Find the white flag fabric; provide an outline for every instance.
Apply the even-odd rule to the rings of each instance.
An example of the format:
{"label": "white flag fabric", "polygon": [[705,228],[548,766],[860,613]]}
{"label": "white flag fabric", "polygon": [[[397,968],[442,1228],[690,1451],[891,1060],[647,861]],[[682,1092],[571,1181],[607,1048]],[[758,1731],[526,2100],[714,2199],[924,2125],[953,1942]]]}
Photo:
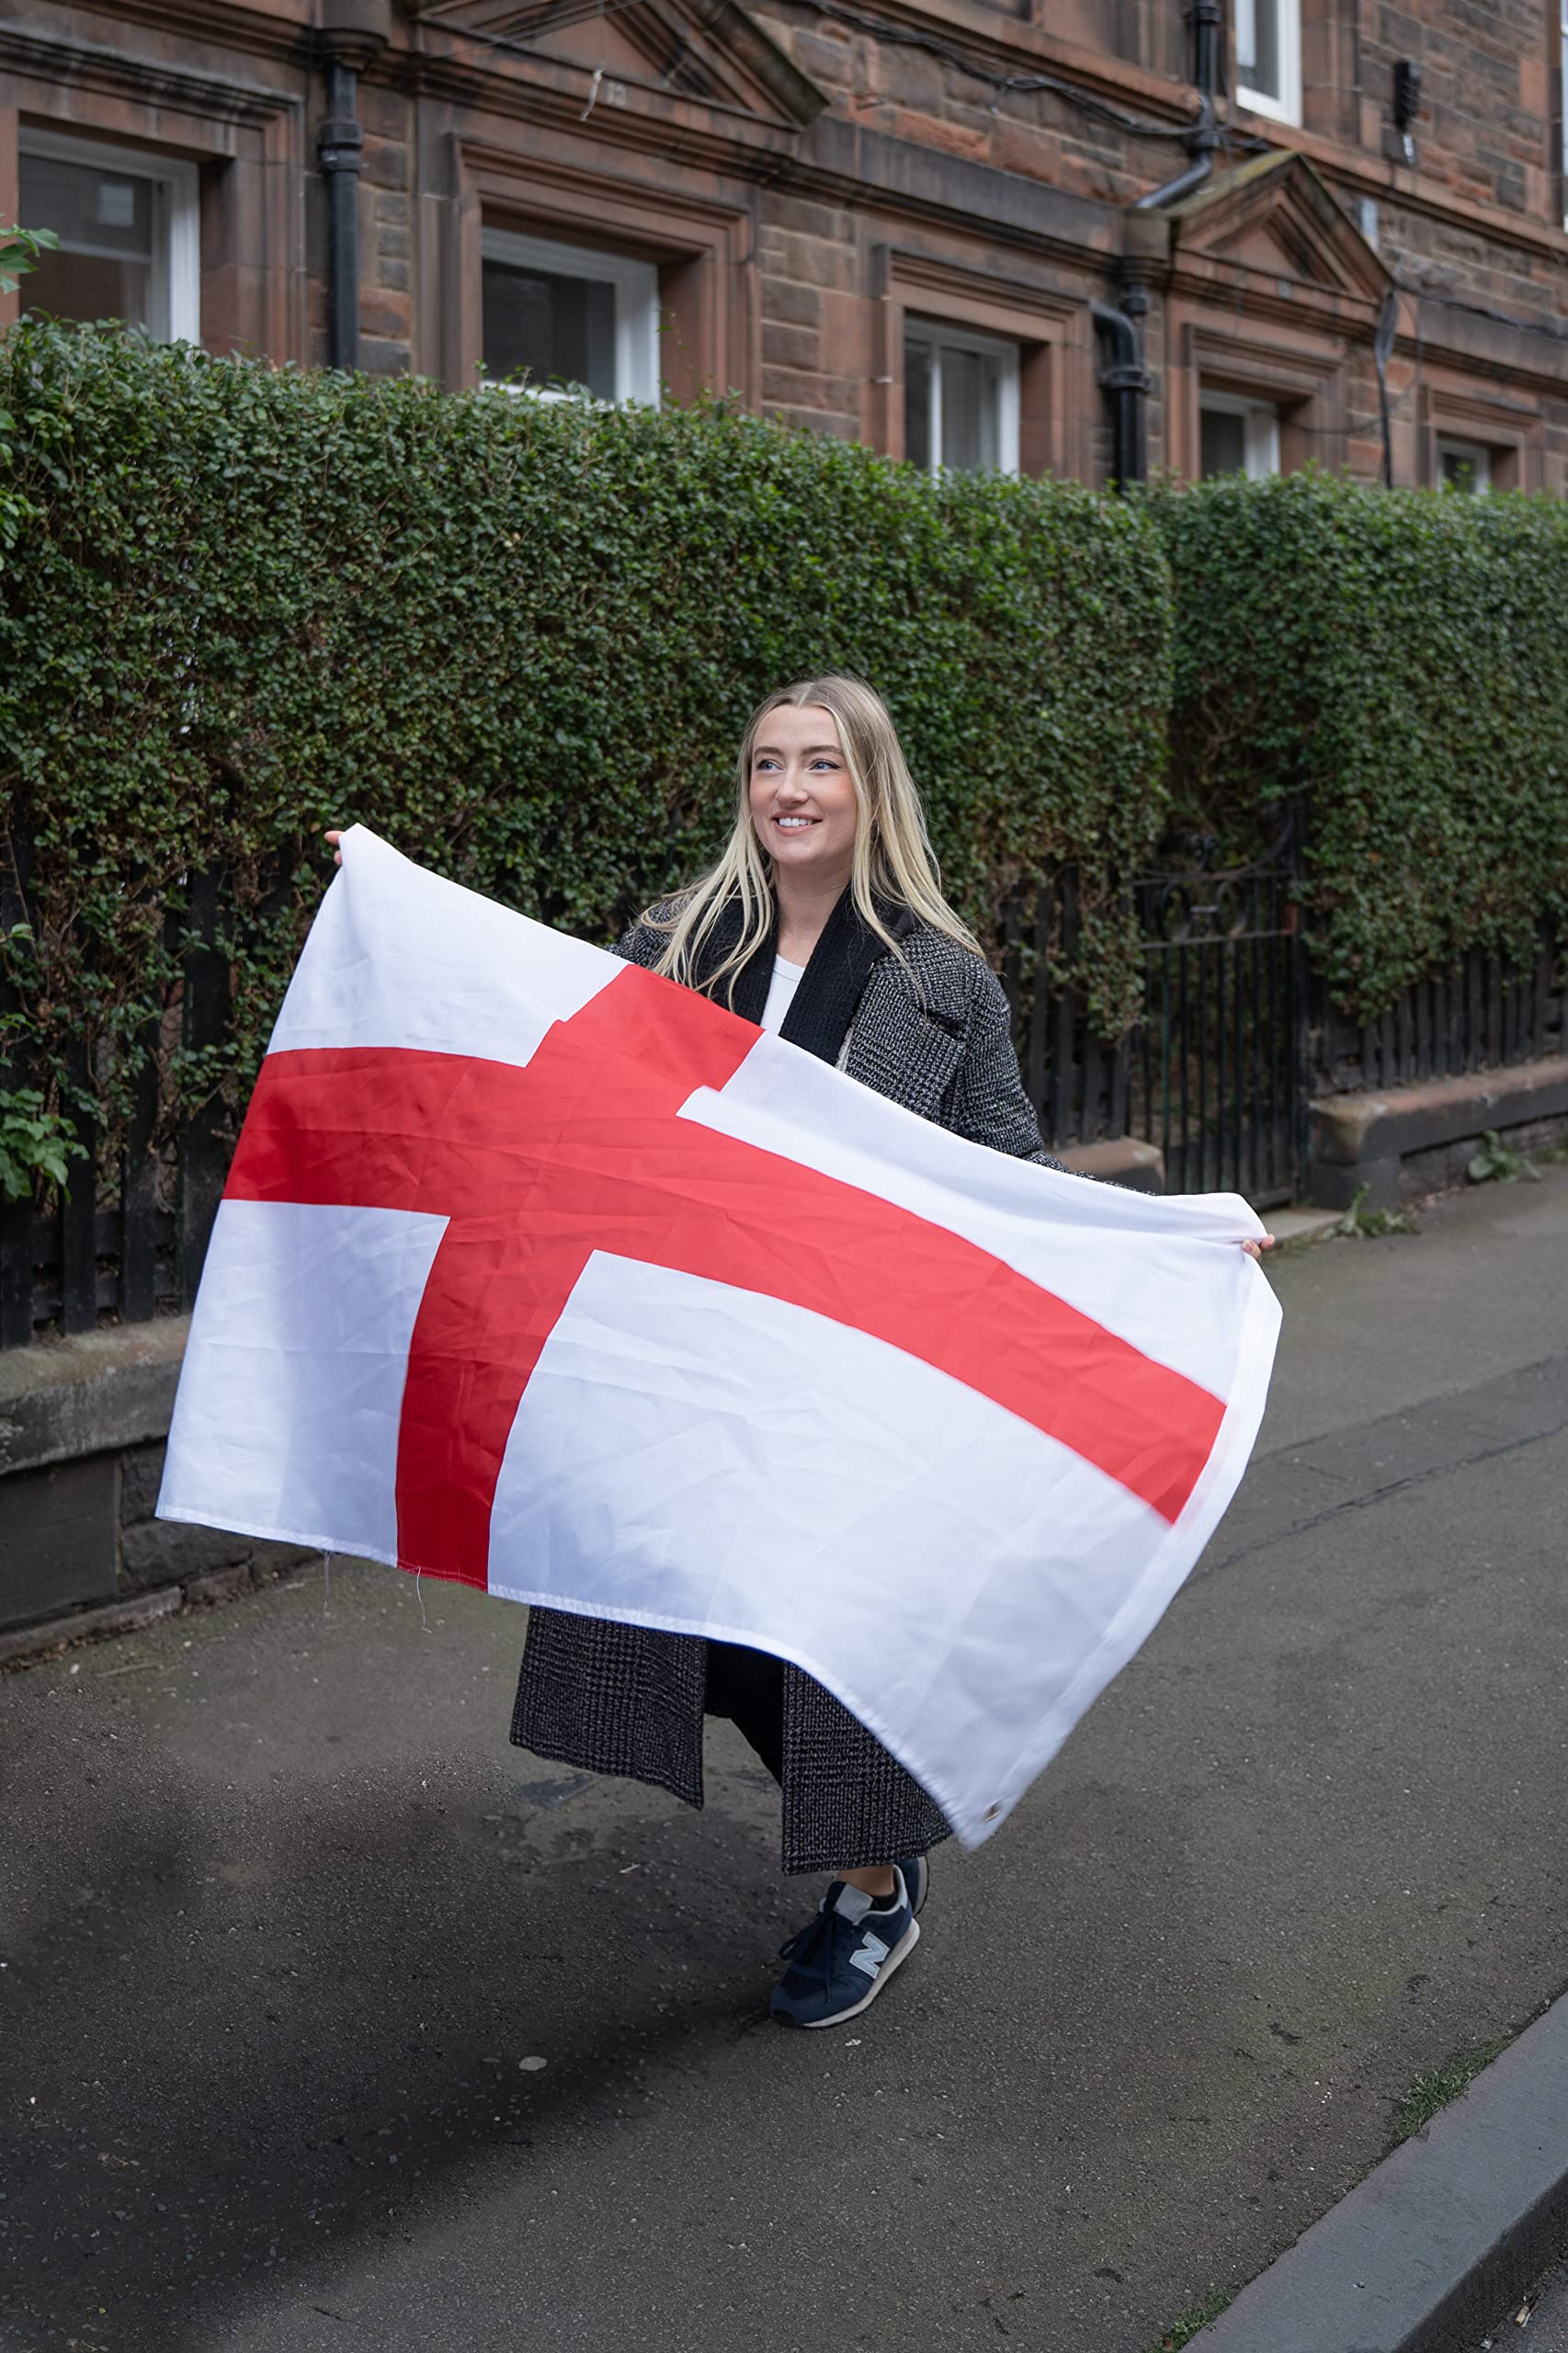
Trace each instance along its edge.
{"label": "white flag fabric", "polygon": [[159,1513],[465,1580],[508,1598],[756,1646],[796,1663],[840,1698],[928,1790],[968,1845],[994,1829],[1157,1621],[1231,1501],[1262,1415],[1279,1315],[1268,1281],[1237,1245],[1264,1229],[1236,1196],[1156,1199],[1017,1161],[947,1132],[702,997],[433,876],[356,826],[300,961],[263,1066],[211,1238],[176,1404]]}

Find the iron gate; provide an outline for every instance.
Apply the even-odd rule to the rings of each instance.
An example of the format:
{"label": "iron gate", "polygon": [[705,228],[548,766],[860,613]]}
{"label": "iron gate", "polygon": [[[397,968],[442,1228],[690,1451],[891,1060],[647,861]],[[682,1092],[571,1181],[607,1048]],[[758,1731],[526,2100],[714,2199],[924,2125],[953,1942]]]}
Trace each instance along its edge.
{"label": "iron gate", "polygon": [[1144,1011],[1124,1050],[1131,1058],[1127,1131],[1159,1145],[1164,1156],[1167,1191],[1236,1190],[1260,1209],[1291,1200],[1296,1189],[1305,1108],[1302,972],[1290,873],[1278,865],[1216,871],[1199,859],[1183,871],[1146,878],[1134,887],[1144,942]]}
{"label": "iron gate", "polygon": [[1024,1078],[1048,1136],[1065,1144],[1132,1135],[1161,1149],[1168,1192],[1236,1190],[1261,1209],[1290,1200],[1295,1195],[1305,1133],[1307,988],[1292,889],[1290,830],[1258,863],[1236,868],[1218,865],[1218,844],[1200,836],[1171,842],[1161,870],[1136,879],[1131,892],[1142,938],[1143,1007],[1134,1029],[1114,1047],[1102,1042],[1073,992],[1034,983],[1072,958],[1079,937],[1078,892],[1071,873],[1052,878],[1009,926],[1003,973],[1014,1004]]}

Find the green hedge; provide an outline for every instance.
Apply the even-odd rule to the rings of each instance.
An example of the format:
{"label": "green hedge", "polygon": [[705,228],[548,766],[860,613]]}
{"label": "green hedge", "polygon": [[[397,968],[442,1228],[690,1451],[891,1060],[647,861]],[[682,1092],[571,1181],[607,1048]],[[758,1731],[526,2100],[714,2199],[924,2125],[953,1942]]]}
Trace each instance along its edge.
{"label": "green hedge", "polygon": [[6,942],[12,1038],[35,1070],[59,1071],[68,1039],[85,1033],[111,1109],[175,982],[187,876],[216,869],[234,983],[234,1036],[222,1052],[167,1051],[165,1112],[249,1074],[327,870],[316,838],[324,824],[362,819],[439,870],[598,939],[713,852],[730,821],[733,754],[747,710],[767,688],[821,665],[859,669],[887,696],[928,802],[949,892],[983,929],[1017,880],[1062,858],[1083,868],[1090,913],[1078,972],[1108,1031],[1124,1024],[1137,987],[1136,945],[1114,879],[1146,856],[1162,825],[1170,625],[1168,571],[1152,522],[1122,502],[1058,483],[944,480],[717,407],[652,414],[315,375],[25,322],[0,344],[0,407],[13,418],[0,485],[25,511],[0,593],[0,745],[11,842],[31,844],[28,935]]}
{"label": "green hedge", "polygon": [[1471,946],[1532,958],[1543,915],[1561,929],[1568,916],[1568,505],[1547,495],[1472,497],[1364,486],[1311,471],[1256,483],[1232,477],[1149,498],[1172,560],[1177,608],[1172,783],[1183,820],[1245,847],[1299,795],[1303,826],[1303,903],[1313,957],[1337,1003],[1358,1018],[1376,1016],[1413,980],[1450,968]]}
{"label": "green hedge", "polygon": [[[1473,946],[1528,954],[1542,915],[1568,925],[1568,508],[1555,499],[1389,494],[1312,473],[1110,500],[1067,483],[942,479],[714,406],[653,415],[315,376],[26,322],[0,342],[0,729],[9,932],[0,960],[0,1107],[40,1167],[54,1109],[124,1112],[152,1026],[162,1020],[161,1129],[219,1086],[238,1100],[326,875],[319,828],[359,817],[456,879],[597,939],[710,855],[728,823],[733,748],[747,709],[769,686],[820,665],[858,668],[887,694],[926,795],[949,889],[984,932],[1018,881],[1061,861],[1081,869],[1085,918],[1073,973],[1107,1036],[1135,1006],[1138,949],[1118,881],[1146,863],[1167,814],[1164,733],[1172,713],[1179,816],[1242,849],[1260,843],[1288,800],[1304,811],[1306,922],[1335,999],[1364,1017]],[[233,969],[233,1024],[224,1046],[187,1051],[173,1020],[190,876],[220,877],[221,947]]]}

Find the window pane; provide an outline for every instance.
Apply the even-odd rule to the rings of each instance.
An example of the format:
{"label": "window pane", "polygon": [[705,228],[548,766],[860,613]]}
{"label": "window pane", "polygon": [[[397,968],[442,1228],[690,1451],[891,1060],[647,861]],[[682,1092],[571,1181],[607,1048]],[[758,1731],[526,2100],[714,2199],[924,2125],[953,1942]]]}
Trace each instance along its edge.
{"label": "window pane", "polygon": [[957,471],[994,470],[999,463],[999,366],[993,355],[948,347],[941,350],[941,463]]}
{"label": "window pane", "polygon": [[20,208],[24,224],[29,228],[49,227],[73,250],[100,256],[152,260],[152,180],[94,165],[23,153],[19,160]]}
{"label": "window pane", "polygon": [[62,251],[42,253],[37,268],[23,280],[24,298],[30,311],[80,322],[113,319],[151,329],[152,290],[150,265],[119,262]]}
{"label": "window pane", "polygon": [[1223,473],[1245,472],[1246,465],[1246,419],[1239,414],[1205,408],[1200,413],[1200,476],[1205,479]]}
{"label": "window pane", "polygon": [[29,308],[80,321],[113,317],[137,324],[151,325],[154,182],[118,170],[24,153],[19,159],[19,215],[26,227],[53,229],[61,239],[61,251],[42,253],[38,268],[23,281],[23,298]]}
{"label": "window pane", "polygon": [[1236,0],[1236,71],[1239,84],[1255,92],[1279,101],[1283,96],[1280,49],[1280,0]]}
{"label": "window pane", "polygon": [[1484,449],[1449,446],[1439,448],[1440,486],[1444,491],[1474,494],[1489,487],[1488,452]]}
{"label": "window pane", "polygon": [[565,383],[579,386],[605,401],[616,400],[615,289],[606,281],[565,276],[486,259],[483,265],[483,355],[487,371],[499,378],[524,368],[537,385]]}
{"label": "window pane", "polygon": [[905,345],[905,377],[904,448],[906,460],[927,472],[931,466],[931,391],[932,352],[929,345],[911,340]]}

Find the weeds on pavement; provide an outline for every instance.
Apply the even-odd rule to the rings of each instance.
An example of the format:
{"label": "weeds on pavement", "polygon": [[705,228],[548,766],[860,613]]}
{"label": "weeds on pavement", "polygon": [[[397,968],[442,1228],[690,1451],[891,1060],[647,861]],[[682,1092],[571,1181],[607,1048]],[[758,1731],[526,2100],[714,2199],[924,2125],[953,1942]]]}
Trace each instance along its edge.
{"label": "weeds on pavement", "polygon": [[1179,2353],[1199,2331],[1218,2317],[1230,2304],[1238,2291],[1234,2288],[1212,2291],[1201,2304],[1189,2308],[1153,2342],[1146,2353]]}
{"label": "weeds on pavement", "polygon": [[1338,1234],[1358,1238],[1378,1238],[1391,1234],[1415,1234],[1420,1232],[1419,1222],[1414,1211],[1408,1209],[1367,1211],[1362,1205],[1370,1186],[1364,1182],[1358,1189],[1348,1208],[1334,1230]]}
{"label": "weeds on pavement", "polygon": [[1472,2081],[1514,2039],[1506,2034],[1468,2052],[1458,2054],[1444,2066],[1419,2074],[1400,2104],[1397,2119],[1397,2136],[1402,2142],[1422,2130],[1439,2111],[1461,2095]]}
{"label": "weeds on pavement", "polygon": [[1540,1181],[1540,1170],[1524,1153],[1501,1142],[1497,1130],[1484,1131],[1482,1149],[1467,1163],[1467,1179],[1473,1184],[1493,1181],[1511,1183],[1522,1176],[1536,1183]]}

